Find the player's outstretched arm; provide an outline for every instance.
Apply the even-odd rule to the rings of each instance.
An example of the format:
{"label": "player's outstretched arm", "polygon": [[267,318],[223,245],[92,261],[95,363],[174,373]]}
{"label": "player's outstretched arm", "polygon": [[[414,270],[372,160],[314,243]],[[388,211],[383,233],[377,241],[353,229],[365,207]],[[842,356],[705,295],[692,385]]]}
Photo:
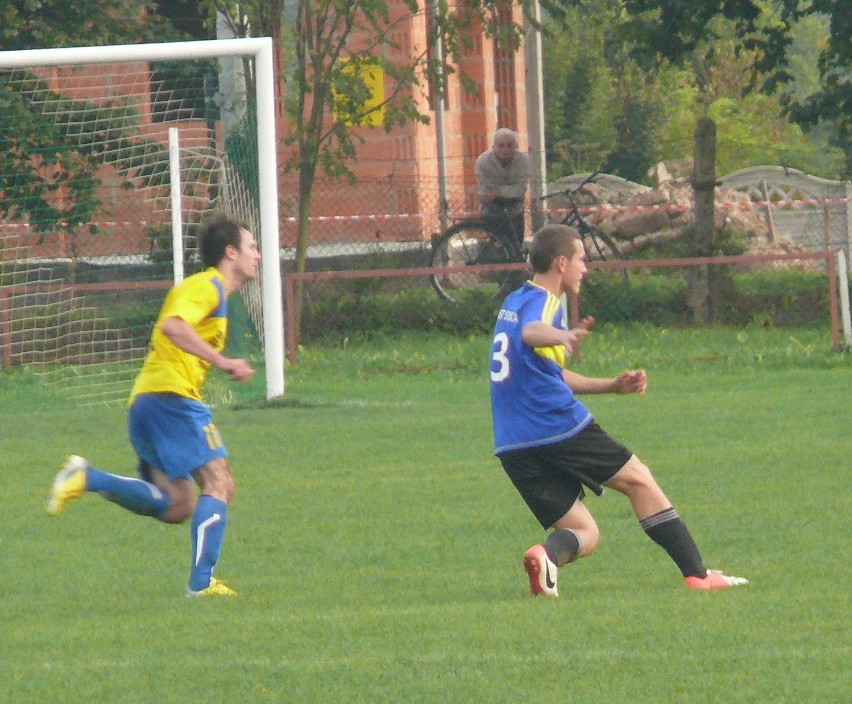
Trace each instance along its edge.
{"label": "player's outstretched arm", "polygon": [[219,368],[223,371],[228,374],[231,379],[235,381],[239,381],[248,382],[254,376],[254,370],[245,359],[236,359],[224,358],[224,362]]}
{"label": "player's outstretched arm", "polygon": [[562,344],[571,354],[576,354],[579,348],[579,341],[588,334],[588,330],[582,326],[571,330],[560,329],[541,321],[526,324],[523,329],[522,334],[523,342],[532,347],[548,347]]}
{"label": "player's outstretched arm", "polygon": [[198,334],[190,324],[178,317],[171,317],[165,319],[161,324],[161,331],[176,347],[209,363],[229,375],[232,380],[239,381],[248,381],[254,376],[254,371],[246,360],[238,359],[231,359],[221,354],[202,338]]}
{"label": "player's outstretched arm", "polygon": [[563,378],[566,384],[577,394],[588,394],[619,393],[624,394],[633,393],[644,394],[647,387],[647,376],[645,370],[626,370],[616,377],[606,378],[587,377],[565,368],[563,372]]}

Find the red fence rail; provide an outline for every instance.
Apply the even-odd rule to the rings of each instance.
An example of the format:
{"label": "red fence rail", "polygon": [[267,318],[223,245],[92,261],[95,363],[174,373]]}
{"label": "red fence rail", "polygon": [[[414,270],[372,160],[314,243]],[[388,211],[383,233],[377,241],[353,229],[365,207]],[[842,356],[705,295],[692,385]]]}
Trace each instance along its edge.
{"label": "red fence rail", "polygon": [[[287,358],[291,363],[295,362],[300,333],[296,328],[294,300],[296,283],[314,281],[337,279],[341,280],[350,279],[421,277],[437,274],[470,273],[475,274],[502,271],[521,271],[530,269],[526,263],[467,266],[435,267],[308,272],[286,274],[283,278],[286,321],[286,348]],[[829,251],[802,253],[768,254],[644,260],[600,261],[587,263],[588,269],[640,269],[656,267],[676,267],[739,264],[756,264],[783,261],[825,261],[829,285],[829,300],[832,347],[837,350],[840,345],[836,263],[833,252]],[[579,301],[573,296],[570,305],[570,317],[575,326],[579,321]],[[442,304],[436,297],[436,305]]]}

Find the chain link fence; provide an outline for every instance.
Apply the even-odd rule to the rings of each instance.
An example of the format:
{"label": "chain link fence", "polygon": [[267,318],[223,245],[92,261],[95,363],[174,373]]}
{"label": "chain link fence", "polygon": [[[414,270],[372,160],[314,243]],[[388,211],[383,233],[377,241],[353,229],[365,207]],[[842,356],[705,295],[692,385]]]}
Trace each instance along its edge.
{"label": "chain link fence", "polygon": [[[314,189],[305,260],[307,275],[293,280],[298,242],[297,202],[294,181],[282,178],[280,238],[288,320],[287,343],[292,359],[294,346],[356,331],[369,335],[406,328],[464,333],[490,331],[499,301],[473,293],[468,299],[450,303],[436,296],[429,272],[431,239],[447,225],[477,214],[476,188],[468,181],[445,184],[388,177],[349,184],[340,180],[317,180]],[[139,356],[171,276],[170,225],[166,214],[140,199],[136,210],[130,210],[124,193],[106,191],[102,216],[83,228],[35,232],[24,222],[0,222],[3,258],[0,285],[0,334],[3,367],[35,363],[63,365],[108,363],[107,355],[98,355],[93,349],[109,350],[113,360]],[[765,257],[713,265],[711,322],[722,324],[808,325],[829,328],[832,323],[832,290],[825,257],[794,257],[822,251],[849,250],[851,200],[848,181],[830,198],[810,191],[772,187],[764,176],[757,187],[744,187],[741,201],[717,204],[720,229],[732,235],[731,214],[747,213],[762,225],[760,233],[737,233],[740,250],[720,253]],[[673,236],[653,254],[638,252],[628,258],[634,262],[627,273],[594,261],[578,309],[603,321],[642,321],[663,325],[693,325],[689,271],[700,263],[654,264],[653,258],[682,259]],[[687,200],[626,205],[604,200],[588,207],[588,215],[635,216],[660,216],[688,231],[692,204]],[[62,323],[25,336],[22,328],[46,320],[45,311],[60,312]],[[56,292],[74,285],[74,310],[62,310],[69,297]],[[294,300],[300,287],[303,303],[298,330],[295,321]],[[122,200],[121,217],[113,217],[108,205]],[[654,190],[640,187],[629,192],[634,199]],[[46,350],[62,348],[62,357],[46,359]],[[257,334],[248,320],[240,336]],[[104,334],[117,338],[93,345]],[[69,341],[60,347],[55,340],[64,335]],[[442,189],[446,194],[446,209],[441,204]]]}
{"label": "chain link fence", "polygon": [[[481,285],[496,281],[494,270],[451,272],[460,289],[482,289],[459,294],[453,303],[440,299],[432,288],[430,242],[442,226],[439,188],[390,180],[361,183],[349,190],[338,182],[319,182],[317,192],[324,194],[330,209],[309,221],[310,240],[303,274],[285,276],[289,355],[293,358],[298,344],[351,334],[356,329],[367,335],[402,328],[456,332],[490,331],[499,301],[492,294],[501,287]],[[813,184],[784,187],[762,170],[749,175],[759,186],[751,187],[741,171],[736,187],[720,179],[716,207],[719,256],[734,257],[709,267],[709,323],[824,326],[827,341],[835,339],[837,293],[828,280],[834,261],[822,253],[850,249],[850,212],[849,183],[826,182],[836,189],[827,196],[815,192]],[[638,321],[662,325],[693,325],[697,319],[692,274],[707,265],[689,258],[689,233],[694,220],[691,189],[688,182],[653,188],[605,176],[595,202],[584,205],[586,218],[604,228],[628,251],[629,268],[612,268],[613,262],[592,261],[580,307],[582,312],[610,322]],[[461,182],[447,185],[447,224],[477,215],[476,191]],[[297,228],[292,214],[282,228],[286,272],[292,272]],[[300,290],[303,304],[298,324],[292,310]],[[547,207],[550,217],[558,217],[559,209]],[[528,213],[526,235],[532,230]],[[505,268],[526,269],[522,264]]]}

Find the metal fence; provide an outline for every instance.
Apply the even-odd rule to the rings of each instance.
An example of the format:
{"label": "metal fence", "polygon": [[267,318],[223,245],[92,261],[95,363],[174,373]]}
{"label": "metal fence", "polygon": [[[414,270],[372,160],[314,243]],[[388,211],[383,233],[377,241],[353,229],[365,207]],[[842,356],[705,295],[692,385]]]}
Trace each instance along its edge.
{"label": "metal fence", "polygon": [[[106,210],[103,219],[75,231],[33,232],[25,223],[1,222],[2,258],[0,265],[0,338],[3,366],[32,362],[51,342],[38,335],[26,337],[23,329],[28,323],[45,326],[41,309],[56,309],[63,324],[72,327],[74,339],[93,338],[102,327],[99,310],[121,315],[120,340],[104,342],[104,349],[143,345],[152,306],[156,306],[171,271],[171,246],[164,238],[171,228],[160,219],[153,219],[150,209],[132,213],[125,211],[122,220],[111,220]],[[430,291],[429,277],[421,270],[429,264],[430,239],[440,231],[442,218],[438,183],[406,182],[391,177],[348,184],[339,180],[318,180],[314,194],[314,213],[310,219],[306,269],[310,271],[408,271],[405,275],[360,274],[350,279],[343,292],[329,280],[302,281],[308,303],[350,294],[363,301],[385,293],[398,294],[404,291]],[[790,238],[806,253],[843,249],[851,255],[852,183],[828,182],[780,167],[763,167],[726,176],[719,181],[749,196],[734,207],[751,209],[767,220],[767,227],[778,237]],[[297,231],[292,183],[282,182],[280,245],[285,282],[294,265]],[[468,183],[448,183],[446,217],[450,221],[477,213],[476,189]],[[762,264],[827,272],[820,260],[781,264]],[[828,316],[828,285],[824,285],[817,317]],[[84,315],[67,309],[75,301],[96,313]],[[291,328],[286,332],[291,342],[306,334]],[[73,356],[48,360],[53,363],[76,363]],[[678,203],[677,209],[689,212],[690,204]],[[34,340],[30,349],[15,341]],[[630,187],[637,192],[646,187],[633,183]],[[315,307],[333,316],[333,308]],[[670,278],[685,278],[683,266],[679,275]],[[648,209],[668,207],[657,203]],[[138,301],[140,313],[131,309]],[[104,203],[114,200],[105,193]],[[93,359],[102,360],[95,349]],[[311,324],[310,313],[303,322]]]}
{"label": "metal fence", "polygon": [[[407,260],[412,267],[422,263],[409,253],[423,250],[442,227],[442,211],[437,182],[406,182],[390,175],[385,179],[362,180],[351,186],[340,180],[318,180],[313,191],[313,213],[309,221],[308,269],[349,269],[359,259],[379,255],[378,266],[386,268]],[[744,169],[718,179],[719,185],[740,192],[745,196],[733,202],[716,202],[719,211],[748,211],[764,220],[770,239],[789,240],[806,250],[845,249],[848,258],[852,258],[852,182],[829,181],[790,169],[769,166]],[[447,183],[446,221],[450,222],[477,215],[478,207],[475,183],[457,181]],[[297,238],[296,197],[286,194],[282,199],[281,244],[286,270],[295,253]],[[604,212],[616,210],[635,212],[676,210],[690,216],[692,203],[676,202],[624,206],[604,201],[595,206]],[[604,174],[596,178],[606,194],[641,193],[651,189],[647,186]],[[559,185],[566,185],[581,176],[560,179]],[[285,194],[293,187],[285,182],[283,188]]]}

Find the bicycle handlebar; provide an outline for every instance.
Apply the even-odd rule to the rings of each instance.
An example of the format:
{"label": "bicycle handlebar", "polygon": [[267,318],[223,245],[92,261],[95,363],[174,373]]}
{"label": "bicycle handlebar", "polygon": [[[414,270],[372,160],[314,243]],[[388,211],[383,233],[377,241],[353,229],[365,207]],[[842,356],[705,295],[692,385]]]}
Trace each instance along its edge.
{"label": "bicycle handlebar", "polygon": [[560,195],[565,195],[572,199],[587,185],[595,180],[600,173],[598,170],[585,177],[577,186],[569,185],[564,188],[539,197],[538,200],[543,200]]}

